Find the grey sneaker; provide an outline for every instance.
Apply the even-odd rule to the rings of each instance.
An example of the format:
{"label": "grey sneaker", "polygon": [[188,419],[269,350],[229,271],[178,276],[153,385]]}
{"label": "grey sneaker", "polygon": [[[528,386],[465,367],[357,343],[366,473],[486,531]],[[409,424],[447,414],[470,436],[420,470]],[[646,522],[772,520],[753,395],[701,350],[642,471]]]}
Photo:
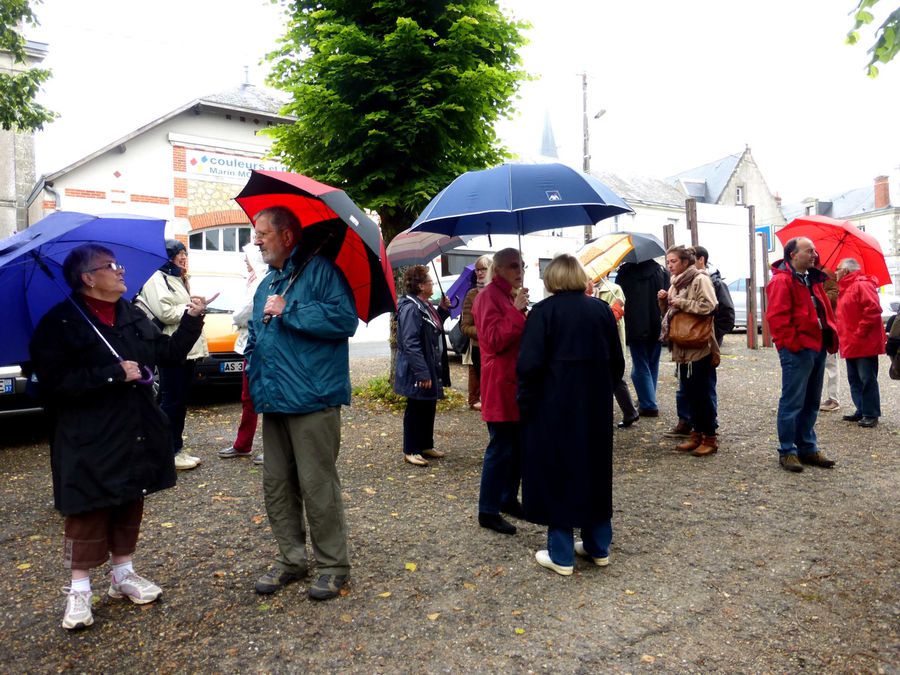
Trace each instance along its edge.
{"label": "grey sneaker", "polygon": [[264,463],[264,453],[262,452],[253,458],[252,463],[255,465],[263,465]]}
{"label": "grey sneaker", "polygon": [[288,584],[299,580],[306,574],[299,574],[273,567],[260,577],[255,584],[255,590],[258,594],[262,594],[266,595],[274,593]]}
{"label": "grey sneaker", "polygon": [[341,590],[347,583],[349,575],[341,575],[323,574],[318,577],[314,584],[310,586],[308,593],[310,598],[316,600],[325,600],[334,598],[339,595]]}
{"label": "grey sneaker", "polygon": [[225,448],[217,452],[218,457],[222,458],[245,457],[252,455],[252,451],[242,452],[238,451],[232,445],[231,447]]}
{"label": "grey sneaker", "polygon": [[132,571],[127,574],[120,583],[115,583],[113,574],[110,575],[110,586],[108,590],[109,597],[118,599],[126,597],[132,602],[136,604],[146,604],[154,601],[159,598],[162,593],[161,588]]}
{"label": "grey sneaker", "polygon": [[85,628],[93,624],[93,620],[91,608],[92,598],[92,591],[88,591],[84,592],[74,591],[69,587],[65,587],[62,592],[67,595],[66,607],[62,624],[63,629],[74,630]]}

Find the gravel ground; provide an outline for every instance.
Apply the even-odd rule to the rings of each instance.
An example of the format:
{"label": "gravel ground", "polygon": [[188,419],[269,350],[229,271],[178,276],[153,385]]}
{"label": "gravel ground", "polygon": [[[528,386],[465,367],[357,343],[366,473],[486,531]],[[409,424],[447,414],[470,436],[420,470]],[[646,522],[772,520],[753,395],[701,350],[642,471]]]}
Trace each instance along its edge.
{"label": "gravel ground", "polygon": [[[246,459],[218,460],[214,452],[232,441],[240,405],[205,400],[191,408],[187,429],[191,451],[205,459],[200,469],[181,474],[177,487],[148,499],[137,568],[165,589],[160,602],[140,607],[107,598],[101,572],[95,573],[95,626],[75,634],[62,631],[61,519],[52,507],[48,452],[36,418],[4,426],[0,464],[2,607],[0,611],[0,671],[5,672],[497,672],[900,672],[900,594],[898,530],[900,383],[890,381],[882,360],[882,423],[867,431],[840,420],[840,413],[821,413],[817,428],[823,449],[839,463],[833,470],[809,469],[795,476],[776,464],[774,415],[781,377],[773,350],[747,351],[742,334],[728,337],[719,376],[721,450],[713,457],[695,458],[675,452],[661,433],[675,422],[673,367],[663,363],[660,384],[661,416],[616,433],[614,540],[610,567],[598,568],[579,559],[574,576],[565,579],[536,565],[532,554],[546,544],[544,528],[520,521],[516,537],[505,537],[476,526],[477,494],[486,430],[477,413],[460,408],[438,413],[437,445],[449,454],[423,470],[401,462],[401,415],[359,404],[344,410],[341,468],[350,532],[353,581],[346,596],[322,604],[307,600],[304,581],[264,599],[253,592],[253,581],[267,566],[275,548],[262,506],[261,472]],[[351,361],[354,384],[386,372],[388,360],[378,357]],[[455,386],[465,392],[465,369],[454,365]],[[845,381],[843,413],[852,412]]]}

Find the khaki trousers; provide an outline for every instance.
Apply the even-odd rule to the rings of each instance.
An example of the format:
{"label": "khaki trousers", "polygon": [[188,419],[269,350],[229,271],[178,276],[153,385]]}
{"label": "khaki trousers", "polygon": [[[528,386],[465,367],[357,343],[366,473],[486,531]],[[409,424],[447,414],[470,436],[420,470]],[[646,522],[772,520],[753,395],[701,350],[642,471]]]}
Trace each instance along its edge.
{"label": "khaki trousers", "polygon": [[350,568],[347,544],[347,531],[340,482],[336,467],[340,446],[340,407],[334,407],[306,414],[263,414],[263,441],[264,447],[263,488],[268,519],[279,548],[275,564],[282,569],[302,575],[308,571],[304,509],[309,528],[310,539],[319,574],[347,575]]}

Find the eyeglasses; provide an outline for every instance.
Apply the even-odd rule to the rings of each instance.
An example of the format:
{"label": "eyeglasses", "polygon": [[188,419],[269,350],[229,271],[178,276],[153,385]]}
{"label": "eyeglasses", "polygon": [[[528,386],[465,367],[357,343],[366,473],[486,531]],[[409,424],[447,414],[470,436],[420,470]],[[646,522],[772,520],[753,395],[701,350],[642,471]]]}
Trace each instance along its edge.
{"label": "eyeglasses", "polygon": [[120,271],[125,272],[125,266],[117,263],[118,262],[109,262],[101,265],[97,267],[87,270],[87,272],[92,273],[102,269],[109,269],[115,272]]}
{"label": "eyeglasses", "polygon": [[481,272],[486,272],[488,268],[484,267],[480,268],[476,267],[475,269],[476,273]]}
{"label": "eyeglasses", "polygon": [[519,269],[523,270],[527,269],[527,265],[524,264],[519,262],[513,262],[506,265],[507,268],[515,270],[519,270]]}

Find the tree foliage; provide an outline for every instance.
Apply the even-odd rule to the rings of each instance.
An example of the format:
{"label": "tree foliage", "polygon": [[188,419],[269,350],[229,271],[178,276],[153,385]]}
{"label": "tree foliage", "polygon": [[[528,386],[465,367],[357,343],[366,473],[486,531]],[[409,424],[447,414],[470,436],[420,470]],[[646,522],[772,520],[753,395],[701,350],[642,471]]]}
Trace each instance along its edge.
{"label": "tree foliage", "polygon": [[[887,64],[895,57],[900,49],[900,7],[896,7],[888,16],[875,33],[875,44],[868,50],[872,57],[867,66],[867,72],[870,77],[877,77],[878,71],[877,63]],[[858,43],[860,38],[859,29],[864,26],[872,23],[875,17],[871,10],[881,0],[860,0],[854,12],[854,26],[847,36],[847,43],[852,45]]]}
{"label": "tree foliage", "polygon": [[[50,70],[33,68],[17,72],[8,72],[0,71],[0,124],[5,131],[13,130],[27,132],[43,129],[43,124],[54,119],[55,114],[34,101],[42,83],[50,77]],[[16,28],[24,23],[37,25],[37,21],[27,0],[0,0],[0,51],[8,52],[15,64],[27,64],[26,41]]]}
{"label": "tree foliage", "polygon": [[353,198],[379,214],[386,240],[410,224],[429,199],[460,173],[495,165],[510,156],[499,144],[492,125],[498,118],[511,115],[513,98],[525,76],[517,50],[525,41],[520,31],[528,26],[505,18],[494,0],[374,0],[366,3],[355,0],[286,1],[287,29],[278,49],[267,56],[274,66],[269,83],[293,95],[284,112],[297,117],[297,123],[271,128],[274,153],[292,169],[346,190]]}

